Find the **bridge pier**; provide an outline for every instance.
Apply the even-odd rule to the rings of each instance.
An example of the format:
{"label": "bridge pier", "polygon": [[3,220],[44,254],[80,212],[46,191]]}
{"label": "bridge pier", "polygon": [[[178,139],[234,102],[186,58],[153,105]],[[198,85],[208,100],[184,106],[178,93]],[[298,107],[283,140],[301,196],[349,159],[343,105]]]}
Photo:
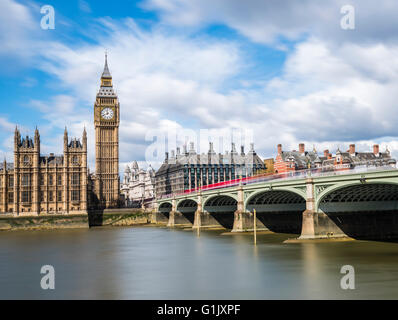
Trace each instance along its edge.
{"label": "bridge pier", "polygon": [[175,211],[170,211],[169,215],[168,224],[167,222],[167,227],[174,227],[175,225]]}
{"label": "bridge pier", "polygon": [[151,223],[158,224],[168,224],[169,218],[169,213],[159,212],[161,211],[156,210],[154,213],[153,211]]}
{"label": "bridge pier", "polygon": [[[251,212],[246,212],[238,210],[234,212],[234,221],[233,228],[231,232],[249,232],[254,230],[254,214]],[[256,222],[256,230],[267,231],[269,230],[257,217]]]}
{"label": "bridge pier", "polygon": [[169,227],[182,226],[192,226],[192,222],[181,212],[177,211],[171,211],[170,214],[167,226]]}
{"label": "bridge pier", "polygon": [[303,213],[302,222],[302,230],[299,239],[313,239],[339,237],[347,237],[347,235],[328,217],[325,213],[316,211],[315,200],[314,185],[312,177],[311,178],[306,179],[306,209]]}
{"label": "bridge pier", "polygon": [[173,197],[172,202],[172,206],[171,210],[169,214],[169,218],[167,226],[170,227],[174,227],[175,225],[175,221],[176,205],[176,201],[175,197]]}
{"label": "bridge pier", "polygon": [[329,216],[322,212],[318,212],[307,210],[303,211],[303,218],[302,231],[299,239],[312,239],[331,238],[335,238],[348,237],[330,218]]}
{"label": "bridge pier", "polygon": [[198,194],[197,205],[197,210],[195,211],[194,218],[194,223],[192,228],[194,229],[211,228],[218,228],[223,226],[210,214],[210,213],[205,210],[203,210],[202,201],[202,197],[201,192],[200,190]]}
{"label": "bridge pier", "polygon": [[171,210],[169,214],[169,217],[167,225],[168,227],[183,226],[192,226],[193,223],[188,219],[186,215],[189,215],[189,213],[184,213],[177,210],[177,206],[175,197],[172,200],[172,206]]}
{"label": "bridge pier", "polygon": [[[230,232],[245,232],[254,230],[254,215],[250,212],[246,212],[244,205],[244,194],[242,185],[240,185],[238,189],[238,195],[237,209],[234,213],[234,217],[233,228]],[[256,218],[256,223],[257,229],[264,230],[268,230],[260,220]]]}
{"label": "bridge pier", "polygon": [[201,191],[199,190],[197,202],[197,209],[194,214],[194,223],[192,227],[194,229],[201,228],[202,224],[201,213],[202,215],[202,200]]}
{"label": "bridge pier", "polygon": [[193,227],[193,229],[202,228],[200,229],[209,228],[224,228],[209,212],[205,211],[199,211],[198,209],[195,213],[195,221]]}

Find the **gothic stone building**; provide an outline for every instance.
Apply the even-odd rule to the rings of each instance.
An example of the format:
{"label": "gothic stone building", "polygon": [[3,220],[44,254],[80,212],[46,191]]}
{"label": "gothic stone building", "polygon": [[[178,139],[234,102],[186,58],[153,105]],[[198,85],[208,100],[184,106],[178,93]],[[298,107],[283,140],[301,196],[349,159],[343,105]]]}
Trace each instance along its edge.
{"label": "gothic stone building", "polygon": [[191,142],[189,152],[184,145],[183,154],[180,153],[180,148],[177,148],[177,154],[172,151],[170,159],[167,152],[164,162],[156,173],[155,178],[155,193],[157,198],[161,198],[162,196],[175,193],[179,193],[202,186],[254,175],[260,170],[266,169],[264,163],[256,153],[252,144],[249,152],[245,154],[243,145],[239,154],[236,150],[233,142],[231,151],[224,154],[217,154],[214,150],[211,142],[208,153],[197,154],[194,148],[194,144]]}
{"label": "gothic stone building", "polygon": [[85,129],[83,133],[82,142],[76,138],[69,140],[67,131],[65,128],[64,138],[63,155],[40,155],[40,136],[37,128],[33,139],[28,136],[22,138],[17,128],[14,135],[14,163],[4,163],[0,167],[0,212],[21,215],[31,215],[57,213],[87,213],[87,135]]}

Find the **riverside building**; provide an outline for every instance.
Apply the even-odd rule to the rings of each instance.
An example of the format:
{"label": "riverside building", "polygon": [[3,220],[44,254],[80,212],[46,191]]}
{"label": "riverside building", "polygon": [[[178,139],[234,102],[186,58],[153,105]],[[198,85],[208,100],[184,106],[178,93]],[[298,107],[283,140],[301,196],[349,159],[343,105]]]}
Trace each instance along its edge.
{"label": "riverside building", "polygon": [[156,197],[159,198],[169,194],[178,193],[208,185],[225,181],[252,176],[261,170],[265,170],[265,164],[256,153],[252,143],[249,152],[245,154],[243,145],[239,153],[237,152],[234,144],[232,142],[231,151],[224,154],[216,153],[213,148],[213,143],[210,143],[208,153],[199,154],[195,151],[193,143],[190,143],[190,148],[188,151],[184,145],[182,153],[178,147],[175,152],[171,151],[170,157],[168,152],[166,152],[165,159],[155,176],[155,189]]}

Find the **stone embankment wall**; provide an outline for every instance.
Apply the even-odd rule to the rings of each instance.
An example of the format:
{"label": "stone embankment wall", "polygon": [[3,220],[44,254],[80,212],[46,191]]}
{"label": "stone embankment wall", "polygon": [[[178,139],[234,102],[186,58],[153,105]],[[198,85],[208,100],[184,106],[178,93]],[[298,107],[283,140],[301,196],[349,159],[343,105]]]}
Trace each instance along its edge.
{"label": "stone embankment wall", "polygon": [[108,209],[101,211],[94,211],[87,214],[82,214],[54,215],[24,216],[0,215],[0,231],[17,230],[44,230],[55,229],[78,228],[85,228],[101,226],[127,226],[148,224],[151,223],[152,216],[152,212],[146,212],[140,209]]}
{"label": "stone embankment wall", "polygon": [[0,231],[15,230],[37,230],[41,229],[45,230],[51,229],[74,228],[88,228],[88,214],[72,214],[70,215],[51,215],[29,216],[14,216],[10,215],[0,216]]}
{"label": "stone embankment wall", "polygon": [[141,209],[107,209],[102,211],[94,211],[89,213],[89,223],[90,227],[103,226],[126,226],[147,224],[151,223],[152,214],[151,212],[147,212]]}

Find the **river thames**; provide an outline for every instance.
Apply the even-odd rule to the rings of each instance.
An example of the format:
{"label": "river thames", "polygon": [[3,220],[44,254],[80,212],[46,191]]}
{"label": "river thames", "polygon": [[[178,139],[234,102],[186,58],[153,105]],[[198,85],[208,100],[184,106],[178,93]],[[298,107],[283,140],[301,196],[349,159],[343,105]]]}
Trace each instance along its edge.
{"label": "river thames", "polygon": [[[258,236],[258,245],[254,247],[251,235],[222,235],[222,231],[202,231],[199,237],[191,231],[153,227],[100,228],[73,230],[6,232],[0,233],[0,299],[37,299],[271,299],[398,299],[398,243],[354,241],[319,243],[296,243],[284,244],[283,241],[294,236],[283,234],[263,234]],[[343,265],[352,265],[355,269],[355,290],[343,290],[340,286],[341,275],[340,270]],[[52,265],[55,270],[55,290],[42,290],[40,284],[41,277],[40,270],[43,265]]]}

